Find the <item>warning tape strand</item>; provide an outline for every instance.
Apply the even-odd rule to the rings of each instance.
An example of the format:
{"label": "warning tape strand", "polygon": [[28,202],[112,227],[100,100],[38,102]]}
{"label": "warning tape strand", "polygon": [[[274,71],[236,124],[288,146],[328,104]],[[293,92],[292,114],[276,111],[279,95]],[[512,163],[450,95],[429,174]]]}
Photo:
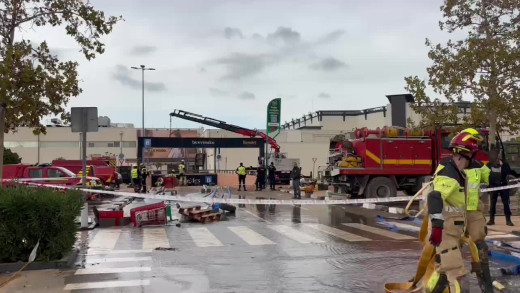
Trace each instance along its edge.
{"label": "warning tape strand", "polygon": [[[91,189],[84,189],[70,186],[34,183],[26,179],[18,180],[9,180],[3,179],[2,182],[20,183],[31,186],[36,186],[60,189],[73,189],[88,193],[115,195],[138,198],[185,202],[206,203],[245,204],[258,204],[281,205],[338,205],[345,204],[350,205],[355,204],[376,203],[406,202],[413,199],[413,196],[408,196],[381,198],[347,199],[341,199],[333,200],[325,198],[324,200],[310,199],[294,199],[288,200],[266,199],[244,199],[228,198],[202,197],[208,194],[194,193],[183,195],[171,195],[149,194]],[[493,187],[481,189],[481,192],[487,192],[508,189],[520,188],[520,183],[498,187]],[[422,200],[423,196],[418,196],[414,200]]]}

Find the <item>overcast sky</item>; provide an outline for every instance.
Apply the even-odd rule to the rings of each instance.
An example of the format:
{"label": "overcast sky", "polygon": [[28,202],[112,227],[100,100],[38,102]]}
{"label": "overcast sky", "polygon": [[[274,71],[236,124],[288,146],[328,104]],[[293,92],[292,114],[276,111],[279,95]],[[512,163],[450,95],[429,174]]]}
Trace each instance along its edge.
{"label": "overcast sky", "polygon": [[[89,62],[81,58],[73,41],[58,30],[45,29],[32,37],[34,41],[47,39],[51,48],[64,59],[79,60],[82,94],[72,100],[69,106],[98,106],[99,114],[109,116],[113,122],[133,123],[139,128],[141,124],[141,72],[129,68],[143,64],[158,70],[145,72],[145,127],[169,127],[169,113],[177,108],[253,128],[265,128],[266,104],[273,98],[282,97],[282,122],[299,117],[313,110],[343,109],[350,110],[381,106],[387,103],[385,95],[405,93],[403,76],[412,75],[426,76],[425,68],[429,63],[424,42],[426,36],[437,42],[449,37],[438,29],[441,0],[414,1],[404,0],[355,1],[267,0],[256,1],[222,0],[209,1],[161,0],[95,0],[93,5],[111,15],[122,15],[126,20],[118,24],[111,35],[105,38],[106,53]],[[173,127],[201,127],[194,123],[173,119]]]}

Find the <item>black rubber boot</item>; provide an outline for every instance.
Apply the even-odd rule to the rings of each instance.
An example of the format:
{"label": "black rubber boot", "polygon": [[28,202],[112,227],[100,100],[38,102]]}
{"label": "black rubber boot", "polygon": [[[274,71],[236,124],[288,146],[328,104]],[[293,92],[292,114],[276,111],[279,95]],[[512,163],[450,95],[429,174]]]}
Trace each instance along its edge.
{"label": "black rubber boot", "polygon": [[490,215],[490,218],[488,222],[487,223],[488,226],[495,225],[494,219],[494,215]]}
{"label": "black rubber boot", "polygon": [[514,226],[514,225],[511,220],[511,216],[510,215],[506,215],[506,225],[510,226]]}

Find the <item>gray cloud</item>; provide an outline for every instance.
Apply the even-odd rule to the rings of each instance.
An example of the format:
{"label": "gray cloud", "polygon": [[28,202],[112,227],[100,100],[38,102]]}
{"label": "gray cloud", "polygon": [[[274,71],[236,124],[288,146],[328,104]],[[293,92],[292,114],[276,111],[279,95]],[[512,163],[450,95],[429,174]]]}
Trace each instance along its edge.
{"label": "gray cloud", "polygon": [[256,98],[255,95],[255,94],[245,91],[247,92],[242,92],[238,97],[239,99],[244,100],[254,100]]}
{"label": "gray cloud", "polygon": [[258,40],[262,40],[264,39],[263,36],[257,33],[254,33],[252,36],[253,39]]}
{"label": "gray cloud", "polygon": [[273,33],[268,35],[267,38],[268,40],[276,42],[280,42],[280,41],[287,45],[294,45],[300,43],[301,39],[300,33],[291,29],[292,28],[282,27],[278,27],[276,31]]}
{"label": "gray cloud", "polygon": [[[260,54],[233,53],[225,57],[219,58],[211,61],[212,64],[223,65],[226,71],[222,79],[236,80],[252,76],[261,72],[267,67],[275,64],[279,64],[285,60],[291,60],[294,62],[300,62],[300,60],[316,59],[313,49],[328,42],[335,41],[344,34],[344,30],[336,30],[329,33],[315,41],[309,42],[303,41],[299,32],[287,27],[278,27],[275,32],[268,34],[266,38],[256,33],[251,36],[258,41],[266,41],[271,44],[279,45],[273,50]],[[310,66],[316,70],[332,71],[346,66],[346,64],[333,58],[326,58]],[[230,28],[226,28],[230,35],[237,29]]]}
{"label": "gray cloud", "polygon": [[213,62],[225,66],[227,70],[227,74],[222,79],[238,79],[259,73],[262,70],[269,64],[273,61],[273,56],[267,55],[253,55],[238,53],[234,53],[227,57],[218,59]]}
{"label": "gray cloud", "polygon": [[131,54],[134,55],[144,55],[149,54],[156,51],[157,49],[157,47],[153,46],[148,46],[144,45],[146,46],[133,46],[130,51]]}
{"label": "gray cloud", "polygon": [[223,97],[228,95],[229,93],[225,91],[215,88],[209,88],[209,91],[212,96],[217,97]]}
{"label": "gray cloud", "polygon": [[240,29],[236,28],[226,27],[224,31],[224,34],[225,38],[229,39],[236,38],[234,37],[242,39],[243,37],[243,35]]}
{"label": "gray cloud", "polygon": [[347,67],[347,64],[339,60],[332,57],[327,58],[323,59],[322,60],[318,62],[311,65],[310,64],[310,68],[314,70],[333,71],[343,68]]}
{"label": "gray cloud", "polygon": [[[121,65],[117,65],[115,71],[112,76],[112,78],[119,82],[123,85],[132,88],[137,89],[141,89],[142,85],[142,82],[140,78],[134,78],[133,76],[137,77],[141,76],[139,72],[132,73],[128,67]],[[162,82],[146,82],[146,80],[144,85],[146,90],[156,92],[161,92],[166,90],[166,85]]]}
{"label": "gray cloud", "polygon": [[336,30],[326,35],[317,42],[319,43],[327,43],[332,42],[340,38],[345,32],[344,30]]}
{"label": "gray cloud", "polygon": [[322,92],[322,94],[321,92],[318,96],[318,98],[323,99],[327,99],[331,98],[331,95],[327,93]]}

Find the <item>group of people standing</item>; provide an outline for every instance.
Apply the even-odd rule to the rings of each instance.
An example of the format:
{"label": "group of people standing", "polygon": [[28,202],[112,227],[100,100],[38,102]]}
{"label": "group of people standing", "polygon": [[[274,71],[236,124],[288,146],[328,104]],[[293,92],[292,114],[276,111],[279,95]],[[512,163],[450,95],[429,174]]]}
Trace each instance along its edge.
{"label": "group of people standing", "polygon": [[[256,188],[256,191],[260,191],[265,189],[266,182],[265,178],[268,171],[268,179],[271,191],[276,189],[276,168],[272,161],[266,170],[265,166],[261,162],[256,170],[256,180],[255,184]],[[247,191],[246,187],[246,183],[247,169],[241,162],[240,165],[236,170],[237,175],[238,173],[239,185],[239,191],[243,190]]]}
{"label": "group of people standing", "polygon": [[133,166],[133,167],[131,171],[131,175],[132,183],[134,187],[134,190],[139,193],[139,192],[146,193],[147,191],[146,186],[146,182],[149,175],[149,172],[144,165],[140,168],[137,167],[139,166]]}
{"label": "group of people standing", "polygon": [[[267,171],[270,188],[272,191],[276,190],[276,167],[272,161],[266,170],[265,166],[261,162],[256,170],[256,191],[260,191],[265,189],[266,182],[265,181]],[[298,163],[295,163],[292,171],[291,172],[291,176],[294,194],[294,199],[301,199],[300,185],[301,173],[301,167],[298,167]],[[236,170],[237,175],[238,173],[239,185],[238,191],[241,191],[243,186],[244,191],[247,191],[246,186],[245,180],[247,175],[247,169],[241,162],[240,165]]]}

